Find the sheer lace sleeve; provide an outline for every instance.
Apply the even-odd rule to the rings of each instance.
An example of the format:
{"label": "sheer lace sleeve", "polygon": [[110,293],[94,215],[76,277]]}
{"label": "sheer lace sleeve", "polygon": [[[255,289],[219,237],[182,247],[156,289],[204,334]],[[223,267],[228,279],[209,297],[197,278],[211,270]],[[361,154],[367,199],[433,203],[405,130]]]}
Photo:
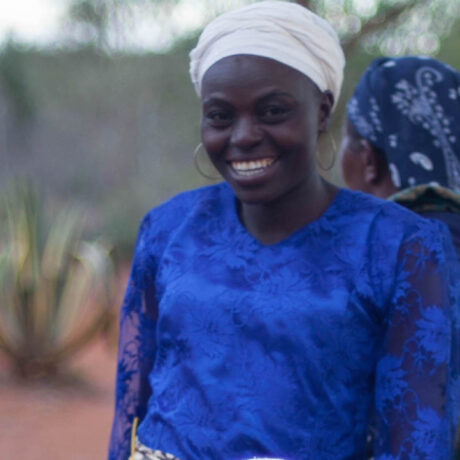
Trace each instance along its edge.
{"label": "sheer lace sleeve", "polygon": [[458,267],[450,240],[444,229],[430,224],[403,244],[399,256],[394,294],[388,314],[382,356],[377,365],[375,403],[376,415],[375,458],[379,460],[397,460],[412,459],[447,460],[452,458],[458,413],[459,370],[458,291]]}
{"label": "sheer lace sleeve", "polygon": [[157,312],[154,289],[153,276],[153,263],[149,254],[149,247],[147,233],[149,226],[147,217],[141,225],[136,246],[130,277],[121,311],[115,402],[115,411],[109,449],[109,460],[126,460],[129,455],[131,428],[134,417],[142,418],[145,414],[147,401],[150,395],[150,388],[148,382],[148,374],[152,368],[154,359],[155,325]]}

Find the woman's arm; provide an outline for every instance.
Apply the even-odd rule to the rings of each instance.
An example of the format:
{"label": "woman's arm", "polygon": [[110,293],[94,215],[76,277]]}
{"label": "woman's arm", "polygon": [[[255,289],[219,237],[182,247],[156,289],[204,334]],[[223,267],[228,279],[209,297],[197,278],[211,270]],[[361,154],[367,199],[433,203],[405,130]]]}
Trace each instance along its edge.
{"label": "woman's arm", "polygon": [[129,454],[132,422],[136,416],[140,419],[145,415],[147,401],[151,392],[148,382],[148,375],[153,366],[155,350],[155,328],[157,311],[154,288],[154,268],[148,251],[147,236],[148,227],[148,217],[142,222],[139,232],[130,277],[121,311],[120,335],[119,343],[115,402],[115,411],[109,449],[109,460],[128,460]]}
{"label": "woman's arm", "polygon": [[450,239],[443,227],[432,227],[430,223],[400,249],[394,294],[388,315],[382,355],[377,365],[375,402],[376,416],[375,459],[379,460],[408,459],[447,460],[452,458],[458,414],[459,372],[459,344],[458,313],[459,305],[458,286],[459,282],[458,269]]}

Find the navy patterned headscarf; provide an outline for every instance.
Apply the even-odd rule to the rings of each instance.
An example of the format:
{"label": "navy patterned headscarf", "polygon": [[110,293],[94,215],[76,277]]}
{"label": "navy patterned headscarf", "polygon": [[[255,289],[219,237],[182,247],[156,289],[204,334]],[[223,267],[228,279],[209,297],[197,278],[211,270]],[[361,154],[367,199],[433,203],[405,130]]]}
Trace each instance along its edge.
{"label": "navy patterned headscarf", "polygon": [[460,73],[445,64],[430,58],[422,57],[402,57],[400,58],[380,58],[373,61],[359,81],[347,106],[347,117],[359,135],[367,140],[373,145],[384,151],[394,185],[400,189],[425,184],[445,187],[460,193]]}

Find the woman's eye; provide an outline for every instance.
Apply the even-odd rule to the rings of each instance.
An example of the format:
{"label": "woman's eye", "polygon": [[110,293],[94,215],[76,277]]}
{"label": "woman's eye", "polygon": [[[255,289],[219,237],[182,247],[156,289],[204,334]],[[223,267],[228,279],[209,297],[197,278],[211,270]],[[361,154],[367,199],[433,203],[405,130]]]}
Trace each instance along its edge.
{"label": "woman's eye", "polygon": [[223,111],[212,111],[207,114],[207,118],[209,122],[213,125],[218,126],[224,126],[230,123],[231,119],[231,115],[227,112]]}
{"label": "woman's eye", "polygon": [[274,121],[272,122],[281,121],[287,115],[288,111],[288,110],[283,107],[277,106],[271,106],[264,108],[262,111],[262,118],[267,121]]}

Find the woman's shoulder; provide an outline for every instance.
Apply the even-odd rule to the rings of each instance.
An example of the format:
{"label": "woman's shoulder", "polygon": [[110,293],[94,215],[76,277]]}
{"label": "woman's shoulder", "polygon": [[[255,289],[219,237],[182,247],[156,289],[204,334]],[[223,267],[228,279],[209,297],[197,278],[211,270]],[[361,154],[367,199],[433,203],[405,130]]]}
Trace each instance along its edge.
{"label": "woman's shoulder", "polygon": [[216,209],[220,208],[219,203],[227,197],[228,199],[228,188],[225,183],[220,183],[214,185],[206,186],[191,190],[181,192],[148,211],[141,221],[141,229],[154,229],[157,231],[168,231],[172,230],[187,220],[190,215],[195,214],[200,210],[209,208]]}
{"label": "woman's shoulder", "polygon": [[425,218],[394,202],[389,201],[361,192],[342,189],[341,193],[343,197],[342,202],[344,203],[342,211],[356,219],[363,219],[370,222],[374,225],[387,227],[386,228],[400,231],[404,233],[410,233],[420,227],[427,228],[438,226],[433,221]]}
{"label": "woman's shoulder", "polygon": [[347,216],[347,224],[336,231],[345,233],[343,237],[348,246],[356,248],[353,253],[355,266],[359,268],[359,275],[354,278],[363,286],[369,287],[376,304],[381,306],[385,305],[392,294],[395,280],[394,276],[401,268],[409,255],[436,260],[439,265],[450,256],[449,245],[449,235],[442,223],[427,219],[395,203],[386,201],[363,193],[344,190],[341,202],[343,202],[342,213]]}
{"label": "woman's shoulder", "polygon": [[387,248],[392,247],[396,252],[401,245],[417,241],[423,241],[424,245],[436,251],[439,250],[440,245],[444,244],[444,239],[449,239],[447,227],[441,222],[432,219],[428,219],[396,203],[384,200],[365,193],[346,190],[343,190],[345,205],[343,211],[356,222],[351,227],[362,225],[367,225],[367,242],[373,245],[377,242],[381,246]]}

